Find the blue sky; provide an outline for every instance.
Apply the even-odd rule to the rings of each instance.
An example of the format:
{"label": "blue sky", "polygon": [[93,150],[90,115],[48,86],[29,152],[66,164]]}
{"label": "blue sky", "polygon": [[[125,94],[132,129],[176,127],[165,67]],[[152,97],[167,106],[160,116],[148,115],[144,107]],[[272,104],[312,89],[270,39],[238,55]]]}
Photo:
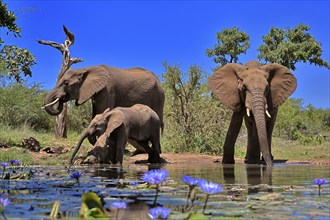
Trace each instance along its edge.
{"label": "blue sky", "polygon": [[[69,30],[75,34],[75,44],[70,48],[71,56],[83,58],[84,62],[71,66],[77,68],[93,65],[104,64],[117,67],[126,68],[139,66],[150,70],[157,74],[160,78],[164,70],[162,63],[166,61],[170,64],[178,64],[185,73],[190,65],[200,65],[209,75],[216,64],[204,54],[207,48],[213,48],[216,43],[216,33],[225,28],[237,27],[249,35],[251,45],[246,54],[239,57],[239,61],[243,63],[257,58],[257,49],[262,43],[262,36],[267,35],[272,27],[284,28],[289,27],[293,28],[301,23],[311,26],[310,32],[322,45],[323,51],[322,58],[330,63],[329,26],[330,17],[329,15],[330,1],[91,1],[11,1],[5,0],[8,9],[15,12],[18,18],[17,24],[22,28],[22,38],[15,39],[6,37],[6,33],[2,30],[0,34],[5,39],[7,44],[15,44],[28,49],[37,57],[37,63],[33,68],[33,77],[28,81],[40,83],[46,89],[53,88],[61,63],[61,54],[53,48],[35,43],[39,39],[63,42],[65,38],[61,25],[66,25]],[[298,88],[291,97],[304,99],[304,105],[309,103],[316,107],[330,108],[329,99],[330,75],[328,69],[304,63],[299,63],[294,73],[298,80]]]}

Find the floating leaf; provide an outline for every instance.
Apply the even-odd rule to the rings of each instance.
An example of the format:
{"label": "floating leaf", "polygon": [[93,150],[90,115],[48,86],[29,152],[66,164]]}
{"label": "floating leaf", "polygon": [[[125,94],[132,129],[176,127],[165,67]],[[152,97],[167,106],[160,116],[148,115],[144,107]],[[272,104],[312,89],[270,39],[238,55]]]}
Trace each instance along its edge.
{"label": "floating leaf", "polygon": [[105,215],[103,207],[100,199],[96,193],[92,192],[89,192],[82,195],[82,204],[81,208],[79,212],[79,217],[82,218],[92,217],[97,218],[104,218],[108,219],[109,218]]}
{"label": "floating leaf", "polygon": [[276,200],[280,198],[281,194],[279,193],[272,193],[264,195],[263,195],[254,199],[264,201],[271,200]]}
{"label": "floating leaf", "polygon": [[190,213],[186,219],[187,220],[208,220],[208,217],[202,213]]}

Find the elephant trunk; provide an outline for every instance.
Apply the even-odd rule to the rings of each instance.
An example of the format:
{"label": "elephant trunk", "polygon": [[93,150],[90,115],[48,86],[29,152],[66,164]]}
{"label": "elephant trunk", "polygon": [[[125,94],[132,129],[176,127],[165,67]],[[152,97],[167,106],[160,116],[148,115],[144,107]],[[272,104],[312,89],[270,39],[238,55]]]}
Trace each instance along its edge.
{"label": "elephant trunk", "polygon": [[75,156],[82,144],[85,138],[89,136],[89,132],[87,130],[81,137],[79,140],[77,145],[75,149],[74,150],[74,151],[70,160],[70,164],[74,163],[73,162],[73,160]]}
{"label": "elephant trunk", "polygon": [[[48,94],[45,99],[45,105],[44,107],[47,113],[53,116],[57,116],[58,115],[62,112],[63,108],[63,101],[60,100],[60,98],[56,98],[56,94],[53,92],[52,92]],[[58,107],[56,108],[53,106],[57,103],[58,103]]]}
{"label": "elephant trunk", "polygon": [[256,122],[257,133],[259,141],[260,149],[262,153],[264,159],[267,165],[268,166],[272,166],[272,162],[267,135],[266,123],[265,112],[266,112],[265,105],[264,97],[258,94],[253,96],[252,101],[252,110],[254,114],[255,124]]}

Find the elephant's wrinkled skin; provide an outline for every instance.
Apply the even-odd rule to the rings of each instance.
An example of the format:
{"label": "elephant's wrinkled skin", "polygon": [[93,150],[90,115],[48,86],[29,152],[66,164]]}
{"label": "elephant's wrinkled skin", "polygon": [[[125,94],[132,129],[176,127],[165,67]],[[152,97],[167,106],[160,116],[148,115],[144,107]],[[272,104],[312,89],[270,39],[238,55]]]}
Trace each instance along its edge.
{"label": "elephant's wrinkled skin", "polygon": [[[153,163],[160,163],[160,135],[161,123],[157,114],[148,106],[140,104],[136,104],[131,107],[117,107],[112,110],[107,109],[101,114],[96,115],[84,132],[79,141],[74,151],[70,161],[71,165],[75,156],[85,138],[91,135],[95,135],[99,137],[93,148],[89,151],[87,156],[91,156],[95,162],[100,163],[122,163],[124,150],[128,139],[134,140],[141,146],[142,146],[149,155],[148,162]],[[152,147],[150,148],[148,143],[150,140]]]}
{"label": "elephant's wrinkled skin", "polygon": [[[90,99],[92,99],[92,119],[97,114],[104,112],[108,108],[112,109],[119,106],[124,107],[129,107],[138,103],[147,105],[156,112],[160,119],[162,129],[163,127],[163,111],[165,98],[163,89],[160,82],[155,74],[142,68],[122,69],[101,65],[77,69],[70,69],[64,73],[63,77],[58,81],[54,89],[49,93],[45,99],[45,110],[51,115],[55,116],[61,113],[63,107],[63,103],[72,100],[76,100],[75,104],[78,106]],[[89,140],[91,144],[95,144],[96,140],[94,137],[90,137]]]}
{"label": "elephant's wrinkled skin", "polygon": [[273,129],[277,114],[278,107],[295,91],[297,84],[296,79],[289,69],[279,64],[270,64],[262,65],[257,61],[252,61],[243,65],[234,63],[226,64],[209,77],[208,84],[213,93],[217,96],[224,105],[233,110],[233,114],[231,120],[227,133],[224,145],[223,163],[234,163],[234,146],[243,120],[243,116],[247,128],[248,136],[247,151],[245,159],[245,163],[260,163],[260,150],[263,158],[268,166],[272,166],[271,143]]}

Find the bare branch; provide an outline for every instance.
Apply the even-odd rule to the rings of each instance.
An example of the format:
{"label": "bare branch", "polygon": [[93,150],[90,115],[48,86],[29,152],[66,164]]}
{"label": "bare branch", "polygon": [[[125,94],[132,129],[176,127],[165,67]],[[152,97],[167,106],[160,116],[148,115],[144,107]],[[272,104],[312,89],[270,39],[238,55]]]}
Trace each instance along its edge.
{"label": "bare branch", "polygon": [[80,58],[71,58],[70,61],[70,66],[75,63],[83,62],[84,60]]}
{"label": "bare branch", "polygon": [[70,58],[70,53],[69,48],[74,42],[74,36],[63,24],[63,31],[65,32],[66,36],[66,38],[63,44],[51,41],[38,40],[38,43],[50,46],[55,48],[62,52],[62,63],[59,74],[58,75],[57,80],[59,80],[70,67],[71,65],[75,63],[82,62],[83,60],[84,59],[76,58]]}
{"label": "bare branch", "polygon": [[68,41],[70,41],[70,45],[68,45],[68,47],[74,44],[74,36],[63,24],[63,29],[66,35]]}
{"label": "bare branch", "polygon": [[55,48],[59,50],[63,53],[64,47],[64,45],[51,41],[38,40],[37,42],[41,44],[48,45]]}

